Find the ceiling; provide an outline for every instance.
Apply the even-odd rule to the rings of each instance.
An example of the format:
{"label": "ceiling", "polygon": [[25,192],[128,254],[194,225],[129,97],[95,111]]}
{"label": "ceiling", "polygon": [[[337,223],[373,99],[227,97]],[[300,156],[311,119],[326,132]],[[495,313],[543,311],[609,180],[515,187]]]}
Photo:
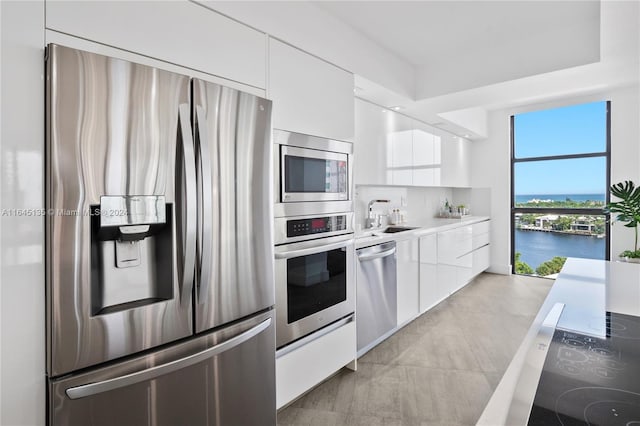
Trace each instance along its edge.
{"label": "ceiling", "polygon": [[[410,100],[356,75],[357,96],[382,105],[402,105],[405,114],[433,123],[459,135],[473,139],[482,138],[486,132],[486,109],[573,95],[598,90],[615,81],[628,82],[637,66],[622,70],[603,59],[612,48],[611,35],[616,30],[607,0],[549,0],[504,0],[496,1],[420,0],[414,1],[314,1],[314,5],[413,67],[415,71],[414,95]],[[623,24],[621,34],[632,34]]]}
{"label": "ceiling", "polygon": [[415,66],[420,66],[431,63],[437,58],[463,55],[485,49],[489,46],[494,47],[544,34],[563,30],[568,27],[586,27],[598,29],[600,14],[600,1],[450,1],[317,1],[313,3],[405,61]]}
{"label": "ceiling", "polygon": [[640,74],[640,2],[636,0],[432,0],[398,1],[372,0],[344,1],[210,1],[214,9],[353,73],[355,78],[356,96],[385,107],[400,106],[402,113],[470,139],[480,139],[487,136],[487,119],[489,111],[591,95],[638,83]]}

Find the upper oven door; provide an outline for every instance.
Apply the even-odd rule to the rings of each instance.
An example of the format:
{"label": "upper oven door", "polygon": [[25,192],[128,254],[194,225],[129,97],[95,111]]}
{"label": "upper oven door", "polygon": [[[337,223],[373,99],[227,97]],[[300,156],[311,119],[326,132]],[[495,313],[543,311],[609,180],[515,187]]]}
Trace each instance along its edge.
{"label": "upper oven door", "polygon": [[348,154],[312,149],[282,145],[280,149],[281,155],[280,160],[281,168],[280,185],[282,202],[329,201],[343,201],[349,199],[348,182]]}

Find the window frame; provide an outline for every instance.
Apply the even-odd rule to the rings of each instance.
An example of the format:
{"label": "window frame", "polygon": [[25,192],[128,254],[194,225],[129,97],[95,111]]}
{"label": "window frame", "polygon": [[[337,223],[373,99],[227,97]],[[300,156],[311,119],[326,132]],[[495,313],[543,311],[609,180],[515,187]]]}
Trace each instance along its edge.
{"label": "window frame", "polygon": [[[551,208],[515,207],[515,165],[519,163],[527,162],[557,160],[590,158],[597,157],[605,157],[606,168],[605,173],[606,186],[605,197],[605,204],[610,203],[611,169],[611,101],[605,101],[606,109],[606,136],[606,150],[601,152],[593,152],[577,154],[570,154],[516,158],[515,153],[515,113],[510,116],[510,154],[511,159],[510,164],[510,212],[511,230],[510,234],[511,250],[510,256],[511,262],[511,273],[516,274],[515,254],[516,254],[515,240],[516,230],[516,214],[520,213],[539,214],[564,214],[587,215],[597,215],[605,217],[605,260],[610,260],[610,215],[602,213],[602,209],[588,208]],[[595,103],[601,101],[592,101]],[[572,105],[565,105],[568,107]]]}

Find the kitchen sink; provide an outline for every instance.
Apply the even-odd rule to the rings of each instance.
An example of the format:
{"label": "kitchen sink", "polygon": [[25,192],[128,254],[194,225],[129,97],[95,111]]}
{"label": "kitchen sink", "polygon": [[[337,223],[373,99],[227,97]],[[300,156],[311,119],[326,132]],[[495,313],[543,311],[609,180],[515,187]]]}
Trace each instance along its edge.
{"label": "kitchen sink", "polygon": [[389,226],[382,232],[387,233],[394,233],[412,230],[418,228],[414,227],[392,226]]}

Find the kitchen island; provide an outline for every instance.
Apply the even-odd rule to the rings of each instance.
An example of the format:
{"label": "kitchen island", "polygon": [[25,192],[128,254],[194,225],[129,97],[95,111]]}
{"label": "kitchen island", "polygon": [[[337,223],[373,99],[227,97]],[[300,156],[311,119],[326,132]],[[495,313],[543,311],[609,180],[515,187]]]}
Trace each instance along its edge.
{"label": "kitchen island", "polygon": [[[626,380],[635,375],[640,367],[639,349],[640,328],[640,264],[569,258],[566,262],[534,321],[479,420],[477,425],[527,424],[563,424],[570,416],[578,417],[577,423],[622,424],[638,421],[639,398],[636,380]],[[548,333],[548,342],[541,343],[540,338]],[[576,402],[585,406],[576,407]]]}

